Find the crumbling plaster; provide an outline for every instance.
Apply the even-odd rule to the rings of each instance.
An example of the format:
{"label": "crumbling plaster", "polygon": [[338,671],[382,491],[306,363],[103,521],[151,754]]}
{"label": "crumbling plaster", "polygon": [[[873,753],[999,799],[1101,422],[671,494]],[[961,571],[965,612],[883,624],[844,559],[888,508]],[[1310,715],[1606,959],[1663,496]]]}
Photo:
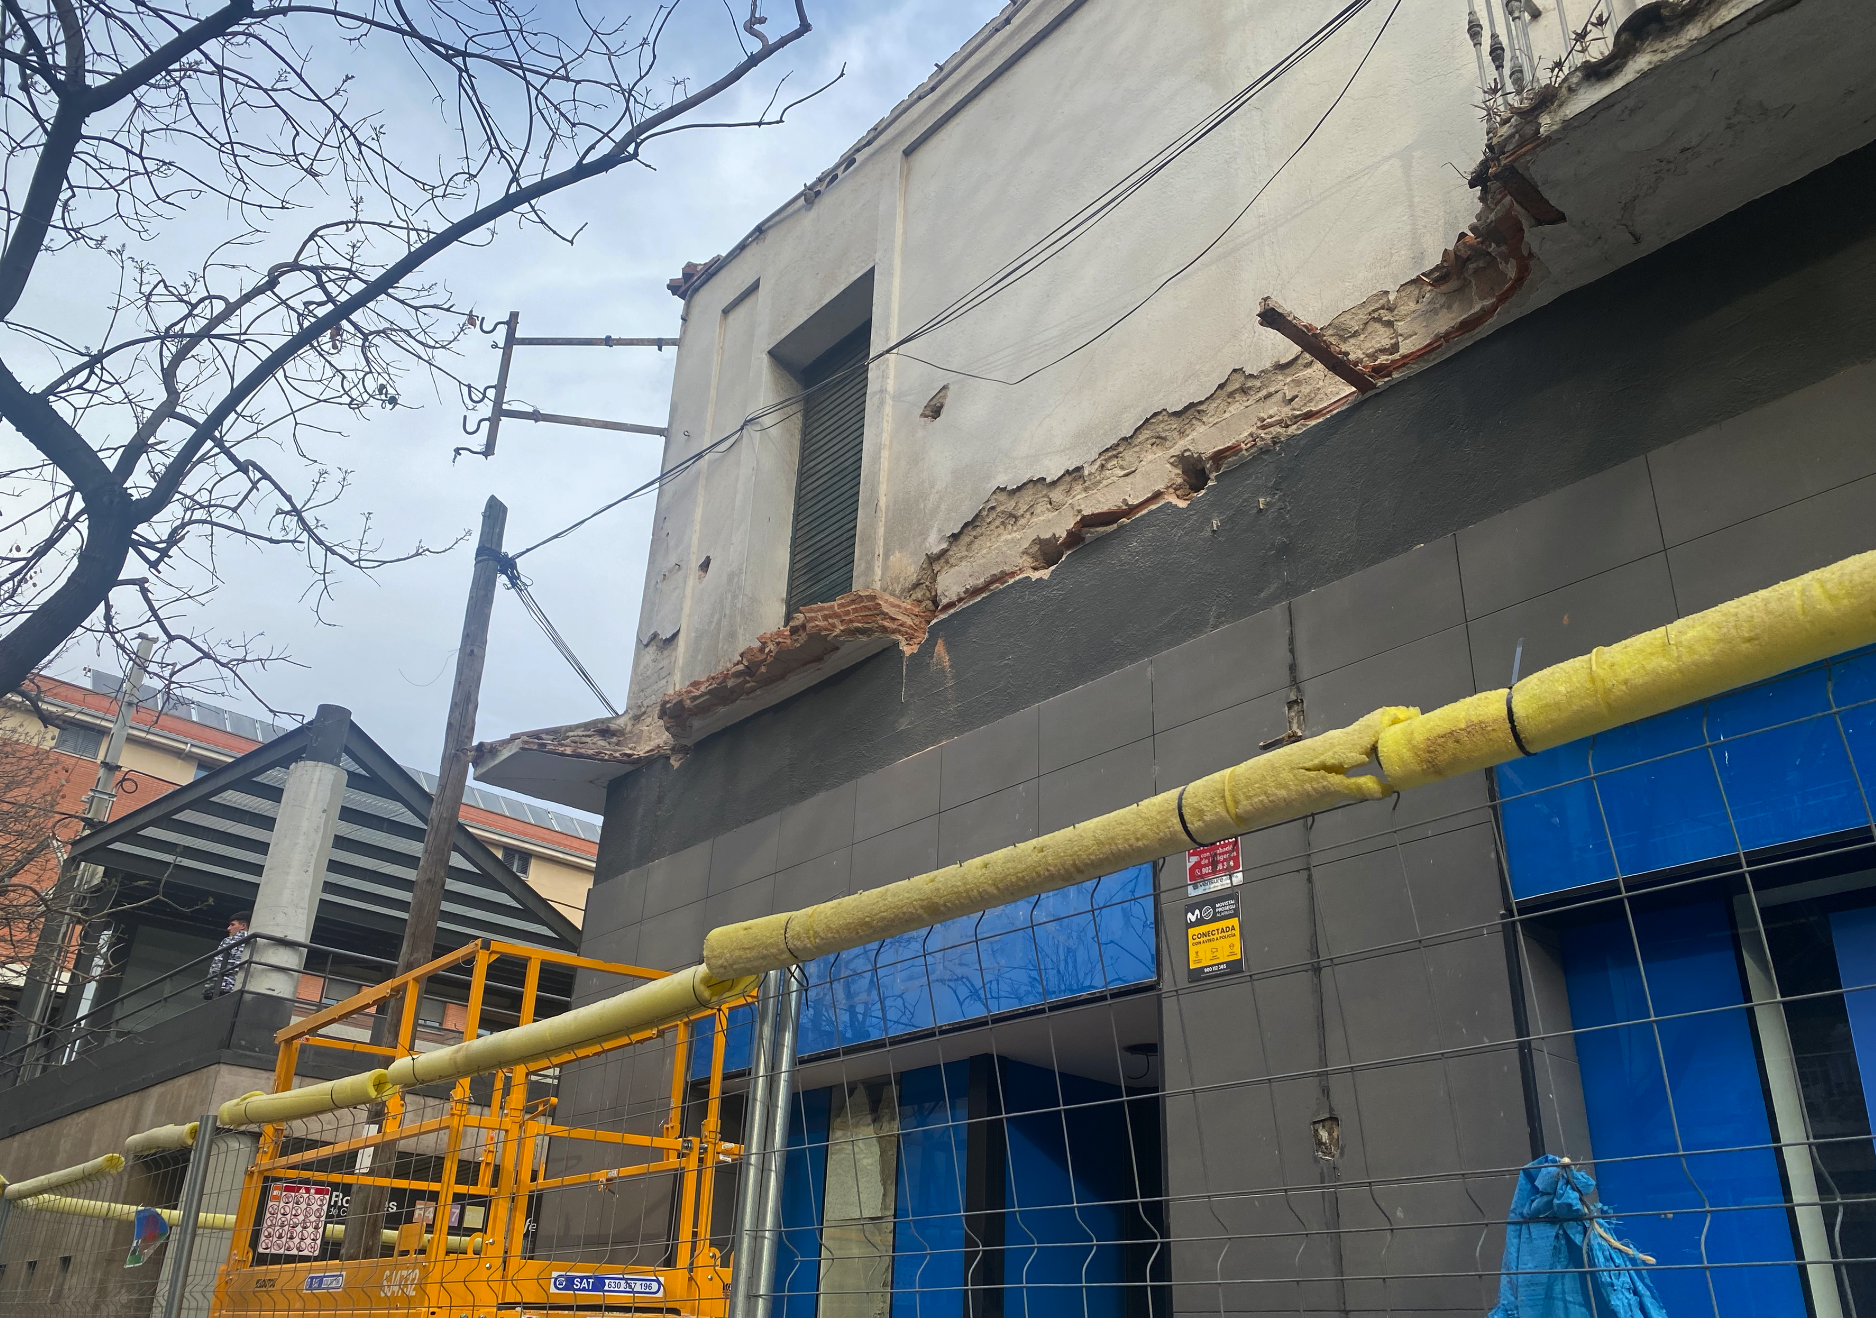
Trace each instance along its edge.
{"label": "crumbling plaster", "polygon": [[[923,336],[872,368],[854,585],[930,601],[945,593],[920,586],[970,523],[992,492],[1066,477],[1160,413],[1169,398],[1206,399],[1237,374],[1259,374],[1294,354],[1244,313],[1271,291],[1304,314],[1324,317],[1436,259],[1476,206],[1452,171],[1476,154],[1478,127],[1464,33],[1396,17],[1342,103],[1293,166],[1278,168],[1344,88],[1387,11],[1375,6],[1056,258],[952,325]],[[768,351],[859,275],[874,271],[874,349],[910,333],[1292,50],[1323,16],[1263,0],[1183,6],[1178,16],[1119,0],[1037,0],[1012,6],[903,109],[690,288],[674,385],[667,467],[799,387]],[[670,692],[727,667],[754,635],[781,625],[793,484],[793,408],[782,407],[660,492],[629,708],[642,711]],[[1091,337],[1093,344],[1019,386],[1010,381]],[[1147,295],[1223,231],[1224,239],[1180,278]],[[919,415],[937,390],[949,387],[940,417]],[[1234,227],[1233,217],[1260,188],[1258,204]],[[1109,332],[1100,332],[1140,300],[1146,303]]]}
{"label": "crumbling plaster", "polygon": [[[1377,81],[1325,138],[1326,168],[1278,181],[1257,219],[1109,334],[1095,335],[1163,276],[1168,257],[1271,171],[1279,144],[1306,133],[1323,71],[1235,120],[1217,159],[1180,163],[1065,258],[970,317],[874,364],[855,585],[911,616],[938,617],[1013,579],[1047,572],[1077,546],[1157,507],[1189,505],[1219,471],[1264,452],[1361,395],[1348,383],[1254,319],[1258,297],[1275,292],[1304,319],[1326,305],[1345,307],[1304,340],[1379,384],[1430,363],[1483,328],[1504,323],[1867,141],[1876,127],[1876,101],[1859,72],[1855,43],[1832,39],[1858,24],[1855,0],[1670,0],[1630,26],[1613,50],[1499,125],[1467,188],[1439,152],[1478,143],[1468,53],[1448,33],[1375,56]],[[1248,28],[1239,15],[1184,25],[1152,22],[1110,0],[1010,6],[1006,29],[980,40],[948,84],[922,87],[917,111],[886,127],[690,288],[668,458],[691,452],[735,414],[789,398],[794,381],[765,351],[871,264],[875,350],[899,339],[1102,180],[1117,176],[1295,34]],[[906,630],[864,624],[832,642],[820,624],[780,623],[794,441],[785,409],[664,490],[628,716],[509,740],[553,753],[632,764],[665,754],[888,641],[916,645]],[[1012,66],[1008,55],[1067,11],[1080,9]],[[1086,350],[1016,386],[982,378],[1017,379],[1084,342]],[[1382,276],[1426,264],[1403,284]]]}

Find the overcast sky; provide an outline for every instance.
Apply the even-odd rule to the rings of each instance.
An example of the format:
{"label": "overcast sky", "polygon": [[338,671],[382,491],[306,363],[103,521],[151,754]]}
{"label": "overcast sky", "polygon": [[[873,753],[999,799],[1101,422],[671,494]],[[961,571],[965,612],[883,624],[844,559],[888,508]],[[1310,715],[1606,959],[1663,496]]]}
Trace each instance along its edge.
{"label": "overcast sky", "polygon": [[[461,253],[442,269],[460,305],[472,305],[492,319],[518,310],[524,335],[676,336],[680,304],[664,288],[684,262],[719,254],[818,173],[1000,9],[1001,0],[810,0],[816,30],[789,53],[790,88],[816,86],[846,65],[846,78],[779,127],[679,135],[647,153],[656,170],[626,170],[583,184],[548,204],[562,231],[581,230],[572,247],[535,232],[502,234],[494,246]],[[307,714],[321,701],[348,706],[365,729],[405,763],[433,770],[437,761],[472,554],[467,543],[451,553],[343,580],[320,625],[301,596],[308,578],[290,552],[235,549],[222,560],[227,584],[198,622],[222,633],[249,633],[288,650],[300,666],[277,665],[253,680],[275,708]],[[449,457],[464,438],[459,400],[426,397],[360,422],[321,456],[352,471],[351,516],[369,511],[387,544],[445,543],[475,524],[490,493],[507,503],[509,548],[528,544],[657,473],[661,440],[509,422],[493,460]],[[652,509],[644,498],[525,560],[535,595],[616,704],[627,690]],[[662,425],[667,415],[673,353],[641,349],[519,349],[511,380],[510,399],[548,411]],[[504,589],[498,593],[477,732],[482,739],[600,716],[603,711]],[[464,364],[468,378],[494,378],[497,354],[476,339]],[[93,656],[72,650],[54,668],[75,677]],[[792,5],[771,1],[771,30],[784,26]],[[772,76],[747,91],[767,96]],[[222,702],[260,714],[250,700]]]}

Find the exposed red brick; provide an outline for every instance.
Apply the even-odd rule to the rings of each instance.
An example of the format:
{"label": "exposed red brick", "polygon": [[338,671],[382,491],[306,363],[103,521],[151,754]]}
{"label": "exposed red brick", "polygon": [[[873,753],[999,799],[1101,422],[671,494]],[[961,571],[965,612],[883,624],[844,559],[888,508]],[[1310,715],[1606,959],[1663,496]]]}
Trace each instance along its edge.
{"label": "exposed red brick", "polygon": [[803,607],[783,627],[762,634],[728,666],[664,696],[659,705],[659,717],[676,741],[682,742],[688,729],[702,718],[764,692],[805,669],[824,662],[847,644],[882,638],[894,639],[906,655],[919,649],[932,619],[932,612],[914,603],[871,588],[840,595],[835,601]]}

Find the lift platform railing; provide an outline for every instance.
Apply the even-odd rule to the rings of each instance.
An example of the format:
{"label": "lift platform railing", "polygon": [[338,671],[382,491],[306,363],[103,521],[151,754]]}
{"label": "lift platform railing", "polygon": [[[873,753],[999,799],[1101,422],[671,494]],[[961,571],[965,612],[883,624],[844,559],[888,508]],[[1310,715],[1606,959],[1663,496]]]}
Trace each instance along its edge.
{"label": "lift platform railing", "polygon": [[[742,1145],[724,1140],[723,1077],[730,1011],[752,997],[726,1000],[662,1028],[618,1035],[553,1056],[436,1086],[391,1091],[376,1105],[263,1125],[241,1191],[229,1255],[215,1286],[214,1315],[311,1310],[324,1313],[421,1312],[495,1316],[496,1311],[653,1312],[723,1318],[731,1271],[710,1238],[717,1213],[716,1172],[742,1158]],[[366,1054],[381,1068],[424,1047],[414,1019],[423,980],[461,966],[471,971],[463,1040],[478,1038],[492,970],[500,964],[510,985],[521,963],[520,1024],[534,1021],[544,965],[646,981],[664,978],[664,972],[484,940],[366,990],[279,1030],[274,1089],[289,1090],[298,1074],[319,1073],[319,1050]],[[670,1215],[650,1260],[614,1265],[612,1251],[562,1247],[538,1237],[537,1213],[550,1194],[585,1186],[602,1192],[663,1178]],[[560,1068],[609,1055],[657,1080],[658,1096],[629,1115],[586,1102],[579,1120],[558,1118]],[[339,1208],[374,1186],[381,1217]],[[395,1026],[361,1040],[359,1025],[394,1009]],[[347,1231],[372,1231],[383,1243],[372,1249],[346,1249]]]}

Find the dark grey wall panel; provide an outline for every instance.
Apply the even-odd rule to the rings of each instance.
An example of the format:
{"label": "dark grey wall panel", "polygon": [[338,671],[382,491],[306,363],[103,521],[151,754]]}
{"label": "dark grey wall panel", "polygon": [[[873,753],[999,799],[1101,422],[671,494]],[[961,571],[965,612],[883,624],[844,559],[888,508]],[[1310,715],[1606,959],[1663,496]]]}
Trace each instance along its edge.
{"label": "dark grey wall panel", "polygon": [[[1135,663],[1715,426],[1876,356],[1876,216],[1864,202],[1876,182],[1876,148],[1866,148],[1538,311],[1215,480],[1190,510],[1160,509],[1068,556],[1046,579],[1017,582],[936,624],[951,664],[938,669],[928,648],[907,662],[885,653],[702,742],[678,769],[655,764],[613,782],[599,874],[615,874],[730,830]],[[1700,464],[1677,467],[1679,525],[1698,526],[1722,500],[1692,489]],[[1832,479],[1839,465],[1818,458],[1800,492]],[[893,804],[860,802],[860,833],[876,810],[897,825]],[[1267,671],[1268,647],[1245,648],[1247,667]]]}

